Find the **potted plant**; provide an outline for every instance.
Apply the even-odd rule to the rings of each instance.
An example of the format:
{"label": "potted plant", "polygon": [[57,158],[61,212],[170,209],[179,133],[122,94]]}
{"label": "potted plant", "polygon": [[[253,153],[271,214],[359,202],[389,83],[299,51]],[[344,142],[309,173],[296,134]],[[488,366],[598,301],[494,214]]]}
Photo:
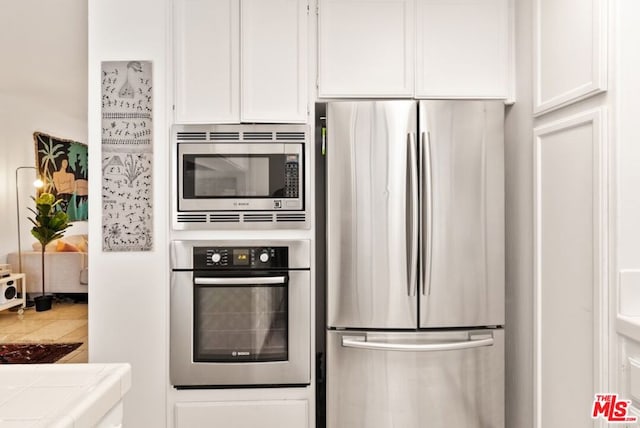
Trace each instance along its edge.
{"label": "potted plant", "polygon": [[64,235],[64,231],[70,226],[68,217],[66,213],[62,211],[56,211],[56,206],[62,201],[55,199],[54,195],[47,193],[42,193],[36,198],[31,197],[35,201],[36,209],[28,208],[36,217],[28,219],[35,225],[31,230],[31,234],[40,242],[41,248],[42,295],[34,298],[37,312],[51,309],[53,295],[45,295],[45,253],[46,245],[56,239],[60,238]]}

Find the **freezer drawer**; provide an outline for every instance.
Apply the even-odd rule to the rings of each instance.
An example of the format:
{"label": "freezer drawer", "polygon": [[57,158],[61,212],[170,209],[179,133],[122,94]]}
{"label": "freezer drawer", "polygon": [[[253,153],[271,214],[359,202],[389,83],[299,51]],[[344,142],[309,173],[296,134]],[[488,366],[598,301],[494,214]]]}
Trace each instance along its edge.
{"label": "freezer drawer", "polygon": [[327,428],[438,428],[453,427],[476,428],[504,428],[504,331],[500,329],[487,330],[426,332],[422,333],[391,333],[352,331],[329,331],[327,341]]}

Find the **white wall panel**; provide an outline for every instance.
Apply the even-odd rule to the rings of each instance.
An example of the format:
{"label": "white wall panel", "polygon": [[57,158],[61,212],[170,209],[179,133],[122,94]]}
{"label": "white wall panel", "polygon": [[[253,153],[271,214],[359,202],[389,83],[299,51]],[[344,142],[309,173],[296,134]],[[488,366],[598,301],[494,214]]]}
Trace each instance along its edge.
{"label": "white wall panel", "polygon": [[[128,362],[132,365],[132,387],[124,399],[124,427],[166,427],[166,399],[168,364],[168,249],[167,240],[169,196],[167,192],[169,156],[169,108],[167,96],[168,53],[170,49],[169,31],[171,0],[117,0],[109,1],[89,0],[88,25],[89,60],[88,85],[88,130],[90,163],[89,179],[89,363]],[[153,250],[142,252],[102,252],[102,228],[101,171],[99,164],[101,157],[101,62],[113,60],[152,60],[153,74],[153,207]]]}
{"label": "white wall panel", "polygon": [[[616,144],[617,157],[616,162],[617,193],[615,203],[617,227],[615,244],[617,262],[616,271],[619,275],[619,316],[640,316],[638,309],[640,305],[633,292],[638,285],[637,274],[640,269],[640,174],[640,128],[637,123],[640,112],[640,48],[640,29],[638,17],[640,13],[640,3],[636,0],[619,0],[614,2],[615,8],[612,18],[617,25],[615,36],[616,62],[615,99],[617,139]],[[619,351],[616,362],[618,387],[616,391],[623,395],[625,399],[632,399],[630,357],[640,362],[640,329],[637,322],[623,322],[619,317],[615,324]],[[640,407],[640,399],[634,399],[633,406],[636,412]],[[640,428],[640,423],[629,424],[629,428]]]}
{"label": "white wall panel", "polygon": [[532,428],[533,424],[533,282],[533,199],[532,195],[533,181],[533,148],[532,51],[532,24],[531,13],[533,0],[516,0],[514,6],[514,43],[518,48],[514,50],[515,82],[516,103],[506,108],[505,125],[505,233],[506,240],[505,253],[505,290],[506,306],[505,355],[506,383],[505,410],[506,427]]}
{"label": "white wall panel", "polygon": [[606,189],[603,181],[604,173],[603,110],[594,110],[534,129],[535,164],[534,169],[534,244],[535,409],[535,426],[549,428],[573,426],[589,426],[593,424],[589,411],[595,393],[605,391],[603,381],[607,351],[606,330],[606,268],[607,263],[606,240]]}
{"label": "white wall panel", "polygon": [[[0,30],[0,43],[3,55],[3,65],[0,69],[0,217],[0,263],[5,263],[7,254],[18,250],[17,226],[15,169],[20,166],[35,166],[33,131],[39,131],[58,137],[87,143],[87,5],[85,1],[63,0],[52,2],[42,2],[38,0],[24,0],[19,2],[3,2]],[[21,170],[19,174],[21,242],[23,249],[30,248],[35,239],[30,235],[31,223],[26,219],[31,215],[26,208],[34,205],[30,198],[35,191],[31,185],[35,176],[35,170]],[[65,235],[87,233],[87,222],[75,222]],[[52,23],[65,23],[58,26]]]}
{"label": "white wall panel", "polygon": [[540,114],[577,101],[606,90],[607,65],[606,0],[535,0],[534,8],[534,113]]}

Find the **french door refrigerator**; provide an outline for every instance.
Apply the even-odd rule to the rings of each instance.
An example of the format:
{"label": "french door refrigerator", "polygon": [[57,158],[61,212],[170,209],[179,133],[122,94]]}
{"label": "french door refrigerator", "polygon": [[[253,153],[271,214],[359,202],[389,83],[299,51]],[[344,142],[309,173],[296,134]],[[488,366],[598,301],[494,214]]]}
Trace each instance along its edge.
{"label": "french door refrigerator", "polygon": [[378,101],[330,102],[327,107],[327,426],[331,428],[383,428],[504,427],[504,208],[503,103],[499,101],[428,101],[390,100]]}

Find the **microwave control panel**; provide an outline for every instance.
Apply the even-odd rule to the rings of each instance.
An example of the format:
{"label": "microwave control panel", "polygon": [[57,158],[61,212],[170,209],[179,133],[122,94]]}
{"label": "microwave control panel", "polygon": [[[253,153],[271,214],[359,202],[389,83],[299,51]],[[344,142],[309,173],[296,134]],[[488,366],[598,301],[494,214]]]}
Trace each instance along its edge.
{"label": "microwave control panel", "polygon": [[289,156],[285,164],[284,181],[285,181],[284,194],[284,198],[298,198],[299,192],[299,163],[297,155]]}

